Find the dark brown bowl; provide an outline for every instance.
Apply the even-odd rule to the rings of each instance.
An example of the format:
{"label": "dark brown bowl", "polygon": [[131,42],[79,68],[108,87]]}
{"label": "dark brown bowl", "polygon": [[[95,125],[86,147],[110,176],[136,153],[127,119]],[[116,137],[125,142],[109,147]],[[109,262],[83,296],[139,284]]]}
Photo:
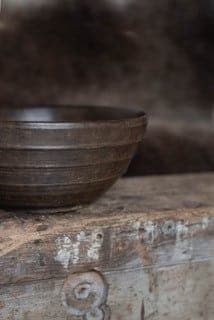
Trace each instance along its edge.
{"label": "dark brown bowl", "polygon": [[43,106],[45,107],[0,108],[0,206],[12,207],[47,208],[73,206],[92,202],[111,186],[127,169],[139,142],[142,140],[146,127],[146,115],[140,110],[103,107]]}

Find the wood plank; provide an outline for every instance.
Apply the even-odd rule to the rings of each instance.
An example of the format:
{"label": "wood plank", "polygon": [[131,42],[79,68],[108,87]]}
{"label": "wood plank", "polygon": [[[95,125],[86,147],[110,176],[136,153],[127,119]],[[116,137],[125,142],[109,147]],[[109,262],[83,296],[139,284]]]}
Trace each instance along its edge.
{"label": "wood plank", "polygon": [[104,197],[90,207],[79,210],[58,215],[42,215],[2,212],[0,227],[0,235],[1,239],[0,248],[0,284],[14,283],[33,280],[64,277],[67,273],[83,268],[107,270],[116,268],[125,269],[131,264],[132,268],[137,267],[171,265],[191,260],[199,261],[213,258],[214,204],[213,206],[214,174],[178,177],[136,178],[122,180]]}
{"label": "wood plank", "polygon": [[[213,276],[214,262],[199,262],[172,266],[167,268],[149,269],[131,269],[126,272],[115,271],[104,273],[105,277],[109,285],[109,291],[107,303],[111,310],[111,320],[200,320],[214,320],[213,289]],[[70,320],[83,319],[68,316],[66,308],[62,304],[62,293],[64,282],[62,279],[52,279],[43,281],[28,283],[21,285],[13,285],[0,288],[0,320]],[[142,306],[144,306],[144,316],[142,312]]]}
{"label": "wood plank", "polygon": [[[65,210],[57,215],[41,213],[0,211],[0,320],[39,320],[60,319],[71,320],[82,319],[79,303],[75,302],[75,307],[67,305],[66,292],[79,277],[93,278],[92,289],[98,292],[103,289],[103,299],[93,311],[97,311],[95,319],[128,320],[144,319],[161,320],[181,319],[212,320],[214,314],[212,301],[214,281],[214,174],[201,174],[197,175],[170,176],[143,178],[129,178],[121,180],[102,198],[96,203],[88,207]],[[76,308],[79,313],[78,318],[74,315]],[[83,316],[90,320],[92,314]],[[145,309],[143,313],[142,303]]]}

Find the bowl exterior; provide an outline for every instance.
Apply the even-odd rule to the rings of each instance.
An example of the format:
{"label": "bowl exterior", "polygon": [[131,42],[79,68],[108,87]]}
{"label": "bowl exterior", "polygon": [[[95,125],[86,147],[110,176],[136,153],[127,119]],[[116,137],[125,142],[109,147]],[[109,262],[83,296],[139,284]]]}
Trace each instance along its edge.
{"label": "bowl exterior", "polygon": [[138,144],[142,140],[146,127],[146,117],[141,117],[120,121],[70,123],[47,123],[1,122],[0,127],[1,131],[0,144],[0,205],[8,207],[19,207],[40,208],[63,207],[78,205],[92,202],[111,186],[119,177],[125,173],[134,154]]}

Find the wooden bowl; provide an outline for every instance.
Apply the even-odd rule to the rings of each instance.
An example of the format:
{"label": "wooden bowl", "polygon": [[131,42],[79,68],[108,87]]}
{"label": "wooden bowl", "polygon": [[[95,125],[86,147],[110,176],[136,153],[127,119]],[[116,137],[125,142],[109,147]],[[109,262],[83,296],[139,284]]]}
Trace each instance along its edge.
{"label": "wooden bowl", "polygon": [[12,207],[47,208],[73,206],[92,202],[111,186],[127,169],[139,142],[142,140],[146,127],[146,117],[143,111],[136,110],[105,107],[45,106],[16,108],[1,107],[0,113],[0,206]]}

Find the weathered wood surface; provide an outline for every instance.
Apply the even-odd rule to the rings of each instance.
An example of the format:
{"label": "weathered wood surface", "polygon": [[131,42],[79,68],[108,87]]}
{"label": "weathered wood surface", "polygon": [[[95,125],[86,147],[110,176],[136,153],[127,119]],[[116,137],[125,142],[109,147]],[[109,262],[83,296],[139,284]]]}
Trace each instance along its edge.
{"label": "weathered wood surface", "polygon": [[[57,215],[46,215],[40,213],[0,211],[0,320],[56,320],[87,319],[135,320],[139,319],[164,320],[178,319],[210,320],[214,318],[213,298],[214,294],[214,173],[201,175],[167,176],[144,178],[134,178],[121,180],[102,198],[96,204],[81,209],[77,208]],[[80,297],[75,300],[69,296],[76,282]],[[91,291],[94,302],[87,300],[87,290]],[[86,303],[86,308],[79,302]]]}

